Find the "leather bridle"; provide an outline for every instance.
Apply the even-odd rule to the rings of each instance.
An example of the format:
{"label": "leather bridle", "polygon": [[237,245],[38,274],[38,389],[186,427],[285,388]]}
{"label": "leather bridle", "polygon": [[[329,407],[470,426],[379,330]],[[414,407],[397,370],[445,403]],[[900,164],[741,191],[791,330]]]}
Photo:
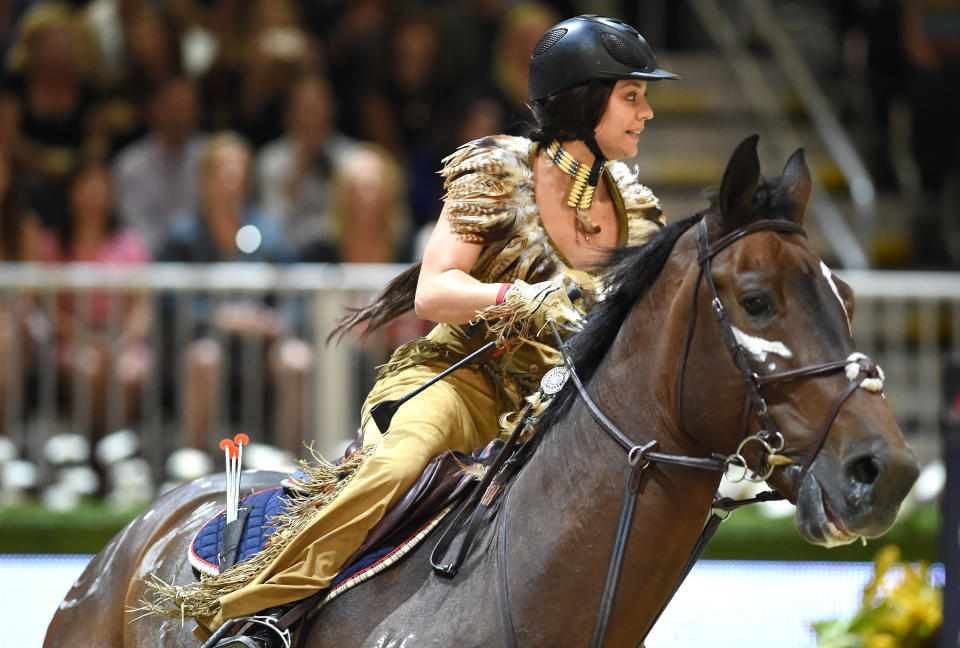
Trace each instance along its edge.
{"label": "leather bridle", "polygon": [[[700,284],[706,284],[712,299],[711,304],[725,343],[746,387],[746,404],[743,417],[744,435],[735,453],[725,456],[715,453],[707,457],[690,457],[659,452],[656,440],[643,445],[634,444],[596,405],[577,375],[567,349],[556,328],[551,324],[570,378],[592,417],[606,433],[626,450],[631,468],[606,581],[590,647],[602,646],[613,604],[643,471],[652,463],[662,463],[725,472],[732,466],[740,466],[747,473],[747,462],[742,455],[743,448],[751,441],[761,444],[760,464],[752,470],[751,481],[766,481],[776,466],[773,460],[784,447],[784,438],[761,392],[761,387],[774,383],[844,371],[850,383],[836,399],[807,453],[796,483],[798,487],[825,443],[826,437],[844,403],[868,379],[873,391],[881,391],[884,372],[864,354],[854,353],[843,359],[760,376],[751,369],[743,349],[736,337],[719,296],[712,274],[712,261],[717,254],[742,238],[759,231],[773,231],[807,236],[801,225],[785,220],[761,220],[746,225],[709,242],[705,216],[700,222],[697,237],[699,274],[694,288],[677,385],[677,416],[680,421],[684,371],[696,321],[696,306]],[[705,526],[673,591],[655,618],[652,627],[703,551],[724,517],[714,512]],[[775,491],[747,500],[714,499],[713,509],[728,512],[745,504],[784,498]],[[748,434],[751,413],[761,421],[760,431],[752,435]]]}
{"label": "leather bridle", "polygon": [[[731,464],[746,464],[740,452],[748,441],[757,439],[766,455],[782,451],[784,439],[761,391],[762,386],[802,378],[844,371],[851,382],[834,402],[828,415],[808,450],[797,481],[798,486],[822,448],[831,427],[844,403],[868,377],[878,381],[882,388],[883,372],[877,365],[863,354],[855,353],[842,360],[810,365],[781,372],[759,375],[750,368],[742,346],[738,341],[719,296],[712,274],[712,261],[717,254],[745,236],[760,231],[775,231],[806,236],[804,229],[796,223],[780,220],[763,220],[754,222],[732,231],[711,243],[708,239],[706,217],[700,220],[697,241],[699,274],[693,293],[680,369],[677,380],[677,417],[682,421],[682,392],[685,366],[692,339],[696,316],[696,304],[700,284],[704,283],[710,292],[712,308],[725,343],[746,387],[746,402],[743,418],[743,438]],[[759,470],[754,470],[755,481],[767,481],[774,467],[762,457]],[[760,420],[760,430],[754,435],[748,435],[751,412]]]}
{"label": "leather bridle", "polygon": [[[780,454],[785,442],[761,392],[761,387],[774,383],[844,371],[850,383],[837,398],[808,451],[796,483],[798,487],[823,446],[827,435],[846,400],[862,385],[874,391],[882,389],[883,373],[874,362],[862,354],[854,353],[844,359],[761,376],[752,370],[721,302],[712,274],[712,261],[717,254],[742,238],[759,231],[772,231],[807,236],[801,225],[782,220],[763,220],[748,224],[710,242],[705,217],[700,221],[697,239],[699,273],[693,292],[676,388],[677,416],[682,425],[681,413],[683,377],[696,323],[697,301],[701,282],[710,290],[712,307],[725,343],[746,387],[746,403],[743,414],[743,436],[734,454],[710,453],[702,458],[659,452],[657,440],[637,445],[612,422],[591,397],[576,372],[567,347],[554,324],[550,325],[565,365],[550,370],[567,374],[558,385],[570,379],[593,419],[626,452],[630,469],[612,552],[590,648],[602,647],[611,614],[643,473],[652,462],[723,472],[735,466],[743,469],[745,477],[754,481],[766,481],[777,465],[796,462]],[[499,494],[509,489],[509,477],[519,466],[512,456],[521,432],[530,422],[531,407],[527,406],[514,430],[475,491],[478,501],[475,510],[465,507],[444,533],[431,555],[431,563],[438,574],[449,577],[456,574],[485,515]],[[784,499],[777,491],[768,491],[742,501],[718,497],[713,502],[712,511],[673,590],[654,619],[652,627],[703,552],[725,516],[718,515],[755,502]],[[501,620],[507,648],[516,648],[516,641],[506,583],[505,520],[501,519],[498,547],[498,573]],[[472,512],[472,518],[455,559],[450,563],[439,562],[462,524]],[[758,443],[761,447],[758,465],[751,470],[741,452],[748,443]],[[749,434],[750,415],[758,416],[761,428],[754,434]],[[558,386],[544,393],[549,396],[560,391]]]}

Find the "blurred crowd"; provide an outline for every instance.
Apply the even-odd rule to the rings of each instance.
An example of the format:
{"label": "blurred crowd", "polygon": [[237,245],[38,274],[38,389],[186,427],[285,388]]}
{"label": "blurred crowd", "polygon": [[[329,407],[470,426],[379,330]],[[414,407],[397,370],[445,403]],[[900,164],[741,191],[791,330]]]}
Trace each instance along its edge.
{"label": "blurred crowd", "polygon": [[[542,32],[561,18],[585,10],[602,10],[635,22],[657,5],[668,29],[655,35],[667,48],[683,44],[668,25],[685,22],[670,3],[605,2],[489,0],[425,1],[359,0],[12,0],[0,4],[0,260],[143,262],[150,260],[405,261],[416,255],[418,234],[436,219],[441,195],[439,161],[465,140],[508,129],[523,116],[529,54]],[[847,0],[839,3],[813,2],[804,11],[831,13],[835,31],[846,38],[846,60],[860,58],[877,131],[867,155],[881,184],[894,177],[887,149],[890,105],[903,98],[911,104],[913,155],[927,200],[943,191],[944,178],[957,169],[958,123],[952,116],[960,63],[960,4],[955,0]],[[252,224],[263,236],[257,249],[245,250],[228,230]],[[224,167],[221,152],[230,146],[243,151],[243,164]],[[188,253],[182,240],[205,231],[209,239]],[[82,210],[102,211],[107,220],[99,224]],[[928,205],[926,221],[937,221]]]}
{"label": "blurred crowd", "polygon": [[[299,2],[295,0],[45,0],[5,2],[0,10],[0,54],[4,63],[0,93],[0,191],[3,195],[2,260],[141,262],[152,260],[205,261],[229,260],[383,262],[409,260],[417,231],[437,218],[441,188],[436,172],[443,156],[465,140],[501,130],[526,93],[526,66],[532,45],[562,13],[547,5],[493,0],[422,5],[381,0]],[[238,226],[253,225],[263,238],[250,250],[234,240]]]}
{"label": "blurred crowd", "polygon": [[[467,0],[447,3],[380,0],[14,0],[0,6],[0,262],[86,263],[140,265],[152,262],[401,262],[410,260],[441,209],[440,159],[464,141],[506,129],[525,99],[528,58],[541,33],[575,9],[562,3]],[[9,358],[15,344],[28,392],[37,372],[38,348],[54,346],[59,406],[64,413],[86,410],[87,428],[94,439],[135,421],[145,382],[160,366],[166,404],[177,403],[185,445],[206,450],[223,409],[235,421],[245,403],[240,368],[251,363],[251,338],[270,404],[265,427],[276,444],[296,452],[308,432],[302,429],[305,387],[313,362],[301,305],[198,297],[190,310],[189,345],[175,361],[157,358],[148,338],[156,322],[170,319],[169,299],[155,304],[142,295],[125,295],[118,309],[105,293],[86,301],[59,294],[54,317],[29,298],[0,305],[0,357]],[[9,377],[6,362],[0,374],[0,439],[3,435]],[[176,328],[167,320],[162,336]]]}
{"label": "blurred crowd", "polygon": [[[412,260],[441,210],[440,160],[462,143],[495,132],[511,132],[525,116],[528,59],[541,34],[562,18],[589,10],[624,17],[664,49],[705,45],[684,5],[667,0],[601,2],[502,0],[11,0],[0,3],[0,261],[82,262],[139,265],[155,261],[206,263],[222,261],[307,262],[403,262]],[[922,195],[913,219],[921,260],[932,264],[960,253],[959,193],[957,188],[959,123],[955,116],[960,78],[960,3],[956,0],[824,0],[803,5],[802,11],[827,13],[845,53],[827,65],[861,70],[870,93],[855,111],[873,124],[867,157],[882,191],[898,181],[889,137],[891,105],[905,99],[912,106],[912,144]],[[209,303],[198,299],[181,389],[186,445],[208,447],[224,370],[245,363],[238,340],[258,337],[267,385],[278,395],[270,427],[281,445],[295,450],[306,434],[288,414],[298,411],[313,361],[297,309],[260,302]],[[104,413],[108,375],[121,382],[120,424],[134,417],[144,379],[157,367],[147,338],[157,306],[134,294],[123,299],[119,336],[110,328],[116,314],[106,295],[82,306],[66,294],[57,300],[57,317],[45,320],[29,305],[0,304],[0,358],[7,357],[13,340],[56,339],[56,369],[65,384],[84,388],[63,398],[90,401],[93,435],[109,432]],[[28,372],[37,362],[30,344],[20,344],[20,363]],[[6,374],[0,370],[0,439],[3,434]],[[74,319],[82,314],[87,335],[77,341]],[[234,375],[226,391],[241,401]]]}

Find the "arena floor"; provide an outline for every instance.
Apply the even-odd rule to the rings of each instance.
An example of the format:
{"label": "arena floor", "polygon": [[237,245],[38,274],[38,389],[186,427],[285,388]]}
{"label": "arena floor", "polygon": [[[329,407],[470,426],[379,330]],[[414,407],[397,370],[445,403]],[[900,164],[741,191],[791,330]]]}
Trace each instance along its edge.
{"label": "arena floor", "polygon": [[[861,589],[873,573],[870,563],[701,561],[697,566],[647,641],[648,648],[686,647],[743,648],[769,648],[773,636],[779,648],[813,648],[816,637],[810,627],[812,621],[851,615],[859,605]],[[5,645],[21,648],[40,648],[47,625],[60,600],[87,563],[90,556],[0,555],[0,604],[7,612],[0,621],[0,635]]]}

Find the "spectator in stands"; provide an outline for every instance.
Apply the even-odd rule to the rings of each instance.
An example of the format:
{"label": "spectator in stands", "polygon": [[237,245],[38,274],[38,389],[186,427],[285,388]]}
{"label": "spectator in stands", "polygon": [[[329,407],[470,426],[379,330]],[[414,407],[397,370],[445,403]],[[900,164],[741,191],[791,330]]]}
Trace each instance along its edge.
{"label": "spectator in stands", "polygon": [[[124,427],[136,416],[141,389],[152,365],[151,352],[146,342],[151,319],[151,306],[145,295],[127,294],[116,300],[106,293],[98,291],[84,295],[60,294],[52,328],[57,344],[57,361],[61,383],[69,394],[74,413],[91,403],[90,422],[96,437],[108,432],[108,422]],[[89,161],[81,164],[67,184],[67,213],[59,232],[47,234],[42,247],[42,260],[49,263],[85,262],[111,266],[138,266],[148,263],[150,258],[146,242],[135,232],[120,227],[114,211],[114,196],[111,176],[107,166],[97,161]],[[108,414],[108,385],[113,374],[121,385],[122,403],[119,420],[110,420]]]}
{"label": "spectator in stands", "polygon": [[204,101],[212,110],[212,122],[215,128],[232,128],[238,130],[257,148],[283,135],[283,122],[276,117],[282,113],[290,86],[301,75],[319,72],[321,68],[320,48],[314,37],[304,29],[297,3],[292,0],[256,0],[242,5],[233,17],[233,26],[220,29],[218,55],[213,67],[204,78]]}
{"label": "spectator in stands", "polygon": [[320,71],[319,48],[314,38],[304,29],[297,3],[290,0],[256,0],[252,4],[246,25],[246,40],[242,58],[243,79],[240,97],[240,129],[258,147],[282,135],[282,123],[276,116],[282,113],[290,86],[299,75]]}
{"label": "spectator in stands", "polygon": [[360,100],[360,114],[367,127],[364,137],[383,145],[400,161],[407,173],[408,203],[416,226],[434,222],[439,214],[442,183],[436,171],[444,154],[458,144],[453,142],[455,115],[451,114],[449,99],[452,93],[444,65],[446,58],[440,49],[441,40],[433,18],[427,13],[414,13],[402,17],[390,32],[389,46],[380,67],[380,86],[367,92]]}
{"label": "spectator in stands", "polygon": [[299,80],[292,88],[286,114],[287,130],[284,137],[267,144],[258,155],[256,165],[258,190],[265,209],[281,221],[290,240],[296,245],[299,261],[324,262],[336,260],[336,255],[331,211],[333,200],[332,178],[342,163],[343,158],[359,147],[358,143],[333,129],[335,110],[333,93],[325,79],[315,76],[307,76]]}
{"label": "spectator in stands", "polygon": [[472,0],[460,4],[457,11],[452,12],[450,30],[456,40],[455,47],[450,48],[453,54],[457,57],[456,64],[458,70],[469,70],[480,73],[474,76],[472,85],[484,88],[490,85],[490,63],[493,58],[496,45],[496,36],[502,16],[508,5],[514,4],[514,0]]}
{"label": "spectator in stands", "polygon": [[348,134],[359,138],[372,139],[361,107],[365,98],[375,87],[377,77],[383,73],[383,62],[389,60],[384,51],[394,24],[391,10],[392,0],[354,0],[353,2],[330,6],[326,23],[319,34],[323,43],[329,78],[337,93],[339,109],[338,122],[342,130]]}
{"label": "spectator in stands", "polygon": [[[172,80],[184,74],[179,32],[170,15],[157,5],[137,3],[130,10],[121,12],[123,47],[119,76],[111,82],[111,91],[142,119],[147,119],[152,111],[151,104],[162,87]],[[141,123],[141,135],[147,126]]]}
{"label": "spectator in stands", "polygon": [[[294,252],[277,221],[251,200],[250,184],[251,148],[245,139],[233,132],[220,132],[210,138],[201,154],[198,199],[195,211],[186,212],[175,219],[168,231],[163,246],[162,260],[199,263],[209,263],[223,261],[261,261],[271,263],[288,263],[296,260]],[[254,237],[255,244],[247,245],[238,234],[244,226],[253,226],[243,232],[257,232]]]}
{"label": "spectator in stands", "polygon": [[166,232],[176,217],[194,209],[198,196],[198,183],[202,158],[209,137],[197,130],[198,113],[199,109],[196,91],[191,81],[183,77],[172,77],[160,85],[150,104],[150,132],[121,151],[115,160],[113,168],[115,177],[120,218],[124,225],[136,231],[148,241],[154,253],[159,253]]}
{"label": "spectator in stands", "polygon": [[[6,435],[7,411],[7,396],[10,386],[18,381],[21,394],[24,389],[24,377],[29,374],[33,364],[34,336],[42,334],[42,330],[35,330],[40,323],[34,302],[29,295],[23,295],[20,299],[10,298],[0,300],[0,436]],[[38,219],[25,204],[17,188],[11,158],[5,150],[0,147],[0,263],[39,261],[42,232]]]}
{"label": "spectator in stands", "polygon": [[[241,416],[244,380],[252,378],[242,373],[250,349],[265,350],[272,390],[273,425],[266,426],[262,420],[255,423],[254,428],[270,430],[277,445],[294,452],[298,451],[304,435],[305,382],[312,364],[311,349],[291,334],[301,323],[301,314],[294,302],[284,311],[259,299],[219,300],[214,304],[202,297],[193,305],[194,335],[199,336],[186,351],[186,370],[181,400],[187,446],[209,450],[216,445],[215,429],[220,421],[221,377],[228,367],[228,390],[231,420],[236,422]],[[203,156],[198,212],[174,222],[161,255],[161,260],[198,263],[257,261],[275,263],[294,262],[295,253],[278,224],[249,200],[251,152],[248,144],[235,133],[220,133],[212,137]]]}
{"label": "spectator in stands", "polygon": [[[386,263],[411,260],[411,240],[404,191],[404,179],[401,169],[389,152],[377,145],[369,144],[355,150],[346,156],[335,180],[336,194],[334,221],[339,261],[350,263]],[[356,363],[359,392],[368,391],[376,378],[376,368],[384,364],[398,345],[427,333],[433,324],[421,320],[411,311],[370,334],[356,332]],[[367,300],[363,297],[356,300],[355,307],[362,308]]]}
{"label": "spectator in stands", "polygon": [[504,132],[507,127],[505,110],[497,95],[491,92],[467,93],[461,100],[457,114],[461,116],[457,128],[457,141],[464,143],[483,137],[492,132]]}
{"label": "spectator in stands", "polygon": [[551,26],[559,22],[560,17],[549,5],[533,1],[526,1],[517,4],[504,12],[500,22],[493,51],[492,74],[508,123],[512,123],[525,116],[517,110],[526,101],[528,94],[528,78],[530,58],[542,34]]}
{"label": "spectator in stands", "polygon": [[47,225],[58,225],[53,220],[63,212],[63,203],[57,201],[61,183],[73,170],[82,152],[95,149],[103,152],[107,147],[104,121],[96,114],[98,96],[90,80],[96,65],[96,43],[70,6],[60,2],[42,2],[34,5],[23,18],[19,31],[19,38],[10,51],[6,72],[0,85],[0,101],[7,116],[2,122],[6,130],[2,138],[10,143],[15,160],[24,172],[22,180],[27,199]]}
{"label": "spectator in stands", "polygon": [[387,263],[409,260],[409,253],[405,248],[408,221],[404,200],[404,188],[402,172],[393,157],[382,147],[370,144],[353,150],[345,156],[336,176],[335,230],[339,261],[350,263]]}

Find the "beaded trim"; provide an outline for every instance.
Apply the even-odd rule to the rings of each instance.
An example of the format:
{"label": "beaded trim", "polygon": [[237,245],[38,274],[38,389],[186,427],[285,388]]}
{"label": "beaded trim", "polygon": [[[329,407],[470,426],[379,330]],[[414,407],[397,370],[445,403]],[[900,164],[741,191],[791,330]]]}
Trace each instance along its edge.
{"label": "beaded trim", "polygon": [[555,140],[547,148],[547,154],[558,167],[572,177],[573,181],[567,197],[567,205],[571,207],[585,210],[591,207],[596,187],[588,183],[590,167],[581,163],[565,150],[561,144]]}
{"label": "beaded trim", "polygon": [[[555,140],[547,147],[546,151],[552,162],[573,179],[566,201],[567,206],[576,209],[576,223],[578,230],[584,233],[584,238],[589,241],[589,234],[595,234],[601,231],[600,227],[593,223],[584,211],[591,207],[595,193],[596,185],[589,183],[590,167],[580,162],[567,152],[559,142]],[[605,168],[601,167],[598,181]],[[576,241],[579,242],[579,234]]]}

